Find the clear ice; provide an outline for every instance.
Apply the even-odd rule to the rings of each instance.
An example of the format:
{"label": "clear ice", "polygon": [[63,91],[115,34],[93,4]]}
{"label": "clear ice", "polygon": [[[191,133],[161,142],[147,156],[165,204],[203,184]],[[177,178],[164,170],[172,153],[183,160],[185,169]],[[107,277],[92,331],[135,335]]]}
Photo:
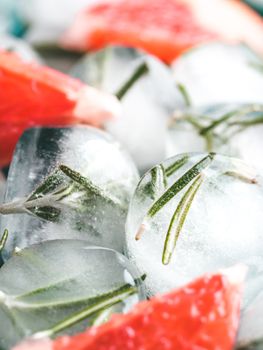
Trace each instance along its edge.
{"label": "clear ice", "polygon": [[126,226],[126,251],[129,258],[137,267],[142,274],[146,274],[145,284],[149,295],[167,291],[175,287],[180,286],[209,271],[214,271],[240,263],[248,264],[249,272],[245,289],[243,308],[247,308],[262,288],[263,284],[262,274],[263,262],[262,242],[263,236],[263,217],[262,213],[263,203],[263,173],[249,166],[241,160],[219,155],[211,154],[190,153],[180,155],[166,160],[146,173],[140,181],[130,204]]}
{"label": "clear ice", "polygon": [[242,159],[253,166],[258,167],[263,169],[263,160],[262,156],[263,144],[263,104],[221,104],[219,105],[213,105],[191,108],[175,112],[173,118],[169,124],[166,141],[166,156],[169,157],[182,153],[195,151],[200,152],[213,151],[222,154],[236,157]]}
{"label": "clear ice", "polygon": [[[80,127],[56,128],[36,128],[27,130],[18,143],[9,172],[5,198],[5,203],[15,202],[15,213],[19,212],[21,200],[23,206],[31,193],[40,186],[42,182],[55,172],[61,164],[82,175],[82,178],[88,179],[88,189],[84,186],[77,184],[59,171],[59,178],[63,181],[53,192],[59,193],[60,200],[56,202],[47,193],[41,198],[42,194],[33,197],[37,200],[34,208],[30,207],[30,211],[20,210],[19,214],[0,215],[2,229],[7,228],[10,232],[4,252],[6,259],[16,248],[22,248],[34,243],[49,239],[66,238],[84,239],[93,244],[113,248],[122,252],[124,240],[124,227],[129,201],[138,181],[138,173],[134,164],[128,155],[122,148],[110,135],[91,127],[79,126]],[[90,190],[89,182],[94,189]]]}
{"label": "clear ice", "polygon": [[258,103],[263,102],[263,76],[262,72],[263,68],[263,60],[258,56],[245,45],[236,45],[236,46],[219,43],[210,43],[193,49],[189,51],[174,62],[172,67],[175,81],[179,84],[183,85],[189,96],[190,101],[193,106],[197,106],[210,105],[224,103]]}
{"label": "clear ice", "polygon": [[142,63],[146,63],[148,71],[138,79],[123,97],[121,100],[123,111],[122,118],[107,124],[106,129],[118,139],[128,150],[141,171],[147,170],[153,165],[161,161],[165,158],[165,134],[167,121],[174,109],[184,106],[184,101],[181,95],[177,89],[170,71],[164,64],[154,57],[140,53],[134,49],[117,47],[112,47],[101,50],[95,53],[89,54],[72,70],[72,75],[79,78],[90,85],[111,93],[116,94],[125,84]]}
{"label": "clear ice", "polygon": [[[83,331],[89,326],[105,322],[114,313],[121,313],[126,312],[140,300],[145,298],[144,292],[140,277],[135,267],[121,254],[113,250],[88,245],[86,241],[76,240],[53,240],[30,246],[16,253],[0,270],[0,318],[4,325],[0,327],[0,347],[4,350],[8,350],[15,344],[25,337],[47,335],[59,335],[63,333],[70,334]],[[79,321],[75,323],[71,323],[65,328],[61,325],[65,319],[71,320],[73,316]],[[80,312],[84,313],[86,317],[80,318]],[[57,328],[55,332],[50,330]]]}

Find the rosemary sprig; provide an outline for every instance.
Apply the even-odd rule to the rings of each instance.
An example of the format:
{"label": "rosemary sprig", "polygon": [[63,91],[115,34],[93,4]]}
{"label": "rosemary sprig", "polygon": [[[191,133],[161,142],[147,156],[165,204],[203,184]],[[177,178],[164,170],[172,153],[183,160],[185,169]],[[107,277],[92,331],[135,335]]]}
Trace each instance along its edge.
{"label": "rosemary sprig", "polygon": [[78,192],[84,189],[88,196],[93,195],[101,198],[111,205],[118,206],[122,210],[120,203],[110,198],[102,189],[95,185],[86,177],[64,165],[60,165],[53,173],[46,178],[40,186],[30,194],[27,198],[0,205],[0,214],[6,215],[11,214],[25,213],[37,216],[42,219],[57,223],[61,214],[61,203],[64,198],[69,196],[74,192]]}
{"label": "rosemary sprig", "polygon": [[33,335],[33,338],[51,337],[60,332],[84,320],[89,317],[101,312],[123,301],[128,297],[136,293],[138,288],[129,284],[127,284],[114,291],[99,297],[91,304],[79,312],[72,314],[68,317],[62,321],[58,323],[51,328],[38,332]]}
{"label": "rosemary sprig", "polygon": [[236,109],[225,114],[211,123],[210,125],[200,130],[199,134],[203,136],[210,132],[214,129],[219,125],[227,121],[233,117],[239,118],[249,113],[259,112],[263,112],[263,106],[261,105],[253,104],[255,105],[245,106],[239,109]]}
{"label": "rosemary sprig", "polygon": [[170,187],[155,201],[148,211],[146,216],[143,221],[136,234],[135,239],[138,240],[140,239],[147,225],[147,221],[154,217],[164,206],[182,190],[195,178],[206,168],[210,165],[214,157],[215,153],[210,153],[202,159],[197,163],[190,169],[185,173]]}
{"label": "rosemary sprig", "polygon": [[120,100],[123,98],[128,91],[136,82],[139,78],[146,74],[149,70],[148,66],[146,62],[142,62],[135,70],[128,80],[125,83],[115,94],[116,97]]}
{"label": "rosemary sprig", "polygon": [[1,252],[5,246],[8,236],[8,231],[9,230],[5,229],[0,241],[0,254]]}
{"label": "rosemary sprig", "polygon": [[164,245],[162,260],[163,264],[165,265],[169,264],[173,253],[175,249],[176,245],[178,239],[191,206],[197,192],[199,188],[203,181],[203,176],[201,172],[196,178],[184,195],[180,201],[174,213],[170,222]]}
{"label": "rosemary sprig", "polygon": [[177,85],[178,89],[182,96],[187,107],[190,107],[192,104],[190,96],[186,88],[183,84],[179,83]]}

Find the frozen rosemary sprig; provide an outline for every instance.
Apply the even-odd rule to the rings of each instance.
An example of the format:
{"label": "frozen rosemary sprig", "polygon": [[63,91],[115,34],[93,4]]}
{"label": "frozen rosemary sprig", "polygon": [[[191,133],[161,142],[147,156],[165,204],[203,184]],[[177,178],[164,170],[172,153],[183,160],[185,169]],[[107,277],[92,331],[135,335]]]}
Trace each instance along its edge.
{"label": "frozen rosemary sprig", "polygon": [[152,219],[160,210],[164,208],[167,203],[172,199],[182,190],[194,179],[205,169],[210,165],[214,157],[215,153],[210,153],[202,159],[191,168],[187,171],[164,192],[152,205],[148,211],[146,216],[143,221],[135,237],[136,240],[139,240],[144,231],[148,221]]}
{"label": "frozen rosemary sprig", "polygon": [[142,62],[134,71],[133,73],[120,89],[115,93],[115,96],[120,100],[123,98],[128,91],[136,82],[139,79],[149,71],[148,66],[146,62]]}
{"label": "frozen rosemary sprig", "polygon": [[112,205],[121,207],[120,203],[110,198],[102,189],[95,185],[86,177],[64,165],[60,165],[55,171],[44,180],[42,184],[25,199],[21,199],[0,205],[0,214],[6,215],[11,214],[25,213],[37,216],[42,219],[53,222],[57,222],[61,214],[62,200],[69,196],[73,193],[82,191],[86,192],[87,197],[93,196],[102,198],[106,202]]}
{"label": "frozen rosemary sprig", "polygon": [[197,192],[199,188],[203,181],[203,176],[201,172],[193,182],[180,201],[174,213],[170,222],[164,245],[163,253],[162,257],[162,261],[165,265],[169,264],[173,253],[175,249],[176,245],[178,239],[191,206]]}
{"label": "frozen rosemary sprig", "polygon": [[255,105],[245,106],[239,109],[236,109],[225,114],[219,118],[215,120],[206,127],[205,127],[199,131],[200,135],[204,136],[213,130],[219,125],[223,124],[229,120],[233,117],[237,118],[237,120],[235,123],[239,122],[238,118],[239,118],[249,113],[259,112],[263,112],[263,106],[261,105],[253,104]]}
{"label": "frozen rosemary sprig", "polygon": [[62,321],[58,323],[51,328],[38,332],[33,335],[33,338],[51,337],[64,330],[86,319],[91,316],[98,314],[125,300],[128,297],[137,293],[137,287],[129,284],[125,284],[119,288],[109,293],[103,295],[96,298],[85,308],[79,312],[72,314]]}

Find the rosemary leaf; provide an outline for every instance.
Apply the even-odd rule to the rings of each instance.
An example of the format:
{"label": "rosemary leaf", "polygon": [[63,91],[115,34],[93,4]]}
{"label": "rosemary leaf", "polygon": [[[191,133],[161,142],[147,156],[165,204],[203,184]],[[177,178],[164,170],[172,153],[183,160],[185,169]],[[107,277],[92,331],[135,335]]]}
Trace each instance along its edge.
{"label": "rosemary leaf", "polygon": [[[263,111],[263,106],[261,105],[254,104],[254,105],[245,106],[239,109],[234,110],[225,114],[221,117],[214,121],[208,126],[200,130],[200,135],[205,135],[214,129],[219,125],[227,121],[233,117],[239,118],[245,115],[250,113],[261,112]],[[239,123],[237,122],[235,121],[235,123]]]}
{"label": "rosemary leaf", "polygon": [[108,307],[110,308],[105,309],[100,312],[97,313],[91,323],[90,322],[90,327],[95,327],[99,326],[104,323],[108,321],[111,315],[114,311],[113,307]]}
{"label": "rosemary leaf", "polygon": [[223,115],[223,116],[218,119],[214,121],[208,126],[200,130],[200,135],[204,136],[205,135],[215,128],[219,125],[223,123],[232,117],[236,115],[237,111],[235,110],[230,112],[229,112]]}
{"label": "rosemary leaf", "polygon": [[167,177],[169,177],[174,174],[177,170],[186,164],[189,158],[189,156],[185,155],[179,159],[175,162],[165,169],[165,173]]}
{"label": "rosemary leaf", "polygon": [[95,195],[101,197],[107,202],[115,206],[120,206],[120,204],[107,196],[100,188],[95,185],[87,178],[83,176],[79,173],[71,169],[65,165],[60,165],[59,168],[63,173],[75,182],[83,187]]}
{"label": "rosemary leaf", "polygon": [[199,174],[184,195],[180,201],[171,219],[166,237],[163,252],[162,261],[164,265],[169,264],[173,253],[175,249],[176,245],[178,239],[191,206],[197,192],[199,188],[203,181],[203,177],[202,174]]}
{"label": "rosemary leaf", "polygon": [[263,114],[262,114],[253,118],[245,119],[247,120],[242,120],[234,121],[230,123],[231,127],[233,125],[239,125],[245,127],[254,126],[252,125],[262,124],[263,122]]}
{"label": "rosemary leaf", "polygon": [[41,331],[34,334],[33,337],[37,338],[44,337],[50,337],[82,321],[91,316],[101,312],[125,300],[129,296],[135,294],[137,291],[137,287],[127,284],[110,293],[105,294],[101,296],[96,300],[86,308],[85,308],[79,312],[73,314],[68,317],[51,328],[46,330]]}
{"label": "rosemary leaf", "polygon": [[153,168],[152,168],[150,172],[151,174],[151,195],[152,199],[154,199],[158,198],[165,189],[167,186],[167,181],[165,171],[163,166],[162,165],[158,165]]}
{"label": "rosemary leaf", "polygon": [[142,62],[135,70],[131,76],[125,83],[115,94],[116,97],[120,100],[123,98],[128,91],[136,82],[140,77],[146,74],[149,70],[146,62]]}
{"label": "rosemary leaf", "polygon": [[179,83],[178,82],[177,86],[184,100],[187,107],[190,107],[192,104],[190,96],[186,88],[183,84]]}
{"label": "rosemary leaf", "polygon": [[53,174],[49,175],[39,187],[28,197],[27,202],[30,201],[37,199],[44,196],[45,195],[54,191],[60,186],[61,186],[64,181],[63,176],[62,178],[61,173],[58,168],[57,170],[55,170]]}
{"label": "rosemary leaf", "polygon": [[6,243],[8,236],[8,231],[9,230],[5,229],[0,241],[0,254],[3,249]]}
{"label": "rosemary leaf", "polygon": [[61,212],[61,210],[57,208],[49,206],[44,206],[46,207],[38,207],[28,208],[29,211],[42,219],[53,222],[58,222]]}
{"label": "rosemary leaf", "polygon": [[152,217],[160,210],[178,193],[197,176],[201,173],[201,171],[208,167],[213,159],[214,157],[214,153],[210,153],[202,159],[190,169],[175,182],[171,187],[167,189],[164,193],[151,207],[148,212],[147,216],[151,218]]}

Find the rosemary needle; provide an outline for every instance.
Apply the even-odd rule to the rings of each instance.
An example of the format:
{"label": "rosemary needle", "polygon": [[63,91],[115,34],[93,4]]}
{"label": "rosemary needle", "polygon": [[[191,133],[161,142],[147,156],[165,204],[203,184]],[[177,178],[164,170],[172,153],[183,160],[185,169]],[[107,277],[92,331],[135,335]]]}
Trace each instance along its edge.
{"label": "rosemary needle", "polygon": [[169,264],[176,245],[178,239],[191,206],[197,192],[199,188],[203,181],[203,174],[199,174],[184,195],[180,201],[171,219],[166,237],[163,252],[162,261],[165,265]]}

